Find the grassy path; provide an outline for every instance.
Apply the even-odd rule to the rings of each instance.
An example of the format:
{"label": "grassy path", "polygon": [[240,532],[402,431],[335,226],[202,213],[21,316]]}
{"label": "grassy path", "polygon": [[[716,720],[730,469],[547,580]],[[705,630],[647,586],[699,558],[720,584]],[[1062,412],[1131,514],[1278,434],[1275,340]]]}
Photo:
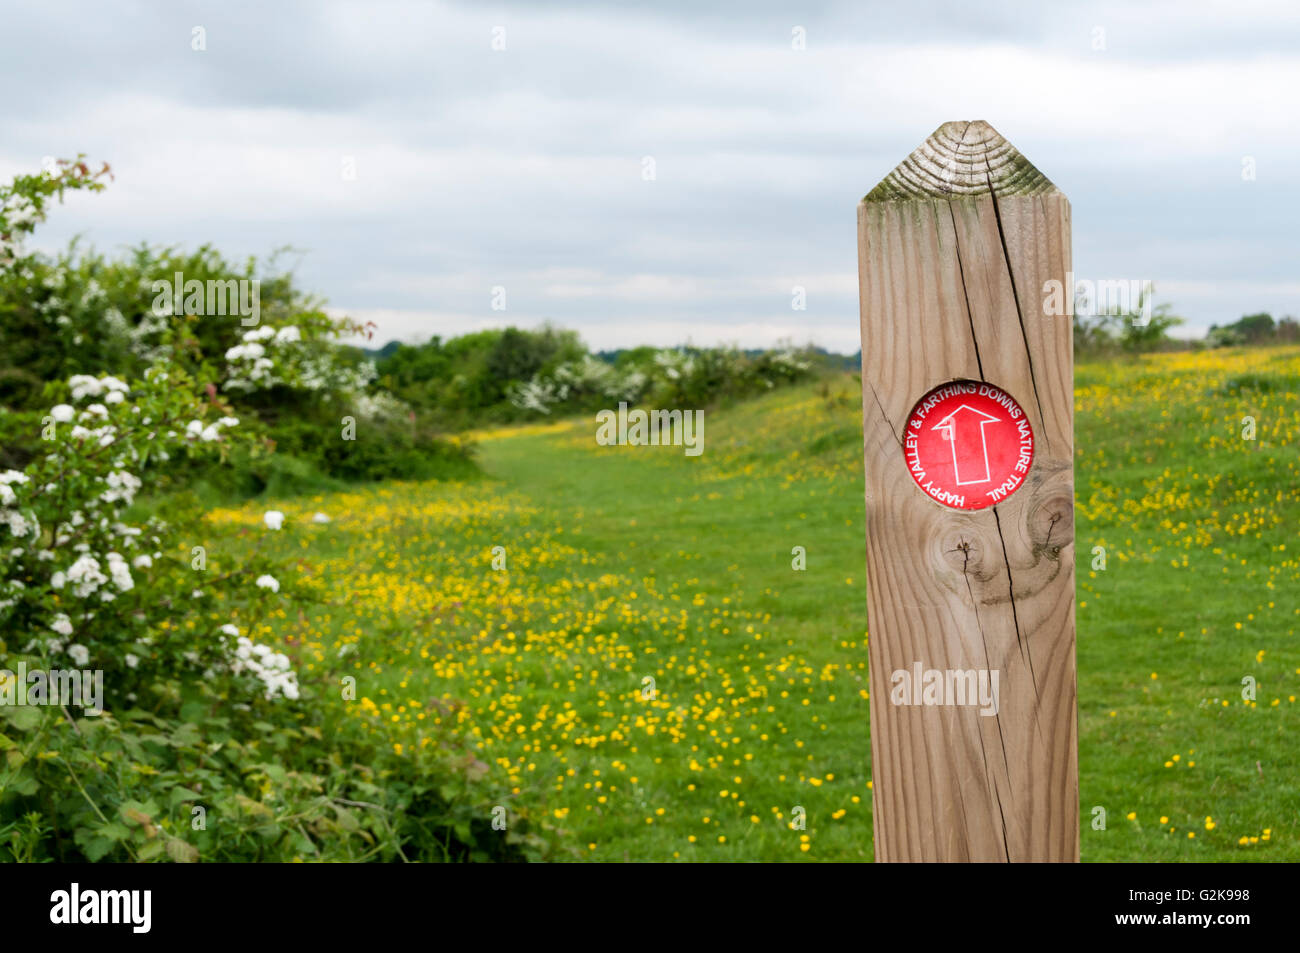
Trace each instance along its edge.
{"label": "grassy path", "polygon": [[[625,637],[636,640],[634,662],[599,674],[612,695],[633,695],[628,712],[644,707],[645,677],[652,677],[658,706],[680,713],[677,735],[638,735],[634,717],[627,750],[608,785],[631,784],[619,810],[576,803],[568,810],[589,815],[596,856],[776,859],[810,855],[870,859],[870,828],[864,608],[855,596],[862,584],[862,478],[849,467],[832,473],[819,458],[805,459],[807,431],[795,423],[843,413],[848,403],[820,398],[809,389],[729,411],[725,431],[706,435],[706,454],[691,459],[675,448],[598,448],[586,423],[558,433],[489,440],[480,446],[484,468],[506,486],[524,488],[531,503],[543,509],[595,565],[628,581]],[[803,546],[810,572],[792,569],[794,546]],[[839,446],[857,448],[861,430],[850,426]],[[805,830],[789,827],[798,807],[805,813]],[[609,774],[599,753],[585,770]],[[790,422],[774,429],[766,415]]]}

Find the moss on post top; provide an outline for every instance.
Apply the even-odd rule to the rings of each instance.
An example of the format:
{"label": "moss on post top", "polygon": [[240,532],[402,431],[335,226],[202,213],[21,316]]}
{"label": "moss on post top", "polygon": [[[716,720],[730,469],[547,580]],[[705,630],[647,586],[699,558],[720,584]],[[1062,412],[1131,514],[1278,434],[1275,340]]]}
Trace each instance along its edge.
{"label": "moss on post top", "polygon": [[1057,191],[1053,184],[990,125],[983,121],[957,121],[943,124],[862,199],[868,203],[973,197],[992,193],[1001,196],[1044,194]]}

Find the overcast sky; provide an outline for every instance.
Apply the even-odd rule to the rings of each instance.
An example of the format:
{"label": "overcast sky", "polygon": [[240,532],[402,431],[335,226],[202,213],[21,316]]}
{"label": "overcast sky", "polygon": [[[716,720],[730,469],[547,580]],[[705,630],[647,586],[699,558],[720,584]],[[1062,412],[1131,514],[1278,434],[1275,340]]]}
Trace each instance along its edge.
{"label": "overcast sky", "polygon": [[[111,162],[117,179],[104,194],[71,197],[37,236],[51,250],[78,234],[105,252],[139,241],[190,246],[210,241],[234,257],[294,245],[301,282],[343,312],[379,323],[376,342],[548,321],[578,330],[590,345],[812,342],[847,353],[858,349],[855,211],[857,201],[944,120],[987,119],[1068,195],[1072,205],[1076,277],[1150,280],[1194,332],[1256,310],[1300,314],[1298,217],[1300,136],[1293,100],[1300,87],[1300,4],[932,2],[891,3],[745,2],[568,3],[82,2],[20,4],[0,1],[0,176],[38,168],[44,156],[81,153]],[[807,288],[807,310],[791,310],[791,288]],[[506,311],[492,310],[495,287],[504,287]]]}

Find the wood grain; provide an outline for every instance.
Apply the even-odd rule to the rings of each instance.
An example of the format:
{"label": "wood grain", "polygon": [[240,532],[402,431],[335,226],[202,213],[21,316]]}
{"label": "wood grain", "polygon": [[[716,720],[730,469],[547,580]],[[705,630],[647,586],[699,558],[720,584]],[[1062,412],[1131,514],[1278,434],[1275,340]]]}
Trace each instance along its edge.
{"label": "wood grain", "polygon": [[[858,207],[874,823],[877,861],[1078,861],[1078,822],[1073,479],[1073,367],[1071,318],[1044,315],[1044,282],[1064,281],[1070,268],[1070,207],[1064,195],[985,122],[946,123],[869,194]],[[971,513],[947,508],[927,497],[908,476],[900,438],[913,405],[934,387],[958,379],[987,381],[1008,391],[1027,412],[1036,437],[1035,458],[1024,485],[1001,504]],[[975,707],[892,705],[890,675],[919,661],[932,669],[999,670],[1000,711],[983,717]]]}

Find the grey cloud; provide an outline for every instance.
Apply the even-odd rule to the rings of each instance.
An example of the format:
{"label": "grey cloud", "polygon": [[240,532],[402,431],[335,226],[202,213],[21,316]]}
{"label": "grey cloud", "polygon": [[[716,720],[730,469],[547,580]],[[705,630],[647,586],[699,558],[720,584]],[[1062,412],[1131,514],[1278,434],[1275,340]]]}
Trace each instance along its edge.
{"label": "grey cloud", "polygon": [[[1296,207],[1296,133],[1270,111],[1299,77],[1295,18],[1247,4],[1211,19],[1207,6],[1015,3],[1005,4],[667,3],[644,9],[597,3],[412,4],[232,3],[30,5],[5,15],[12,54],[0,62],[0,81],[21,90],[0,120],[0,163],[16,167],[79,149],[116,162],[120,179],[106,195],[74,199],[50,221],[47,244],[83,231],[101,248],[138,241],[215,243],[235,256],[288,244],[304,249],[300,276],[339,307],[467,323],[553,320],[634,342],[687,328],[795,326],[840,341],[857,325],[853,286],[815,276],[853,276],[855,202],[943,120],[988,118],[1068,193],[1074,206],[1076,273],[1102,277],[1149,277],[1181,291],[1172,303],[1200,326],[1260,308],[1300,312],[1286,291],[1298,245],[1285,210]],[[773,277],[808,278],[809,311],[795,314]],[[487,303],[492,284],[510,288],[511,311],[493,314]],[[343,155],[357,156],[359,181],[342,183],[337,170]],[[1243,183],[1238,170],[1246,153],[1259,159],[1259,180]],[[807,27],[809,50],[790,51],[790,28]],[[506,25],[507,52],[490,50],[491,28]],[[207,29],[207,51],[190,50],[190,30]],[[595,277],[566,283],[544,277],[566,269]],[[1088,48],[1094,26],[1106,29],[1107,50]],[[640,178],[644,155],[656,159],[656,181]],[[1189,86],[1208,69],[1218,78],[1212,90]],[[650,293],[665,285],[697,289],[676,297]],[[1042,73],[1017,74],[1021,61]],[[1217,276],[1226,293],[1203,285]]]}

